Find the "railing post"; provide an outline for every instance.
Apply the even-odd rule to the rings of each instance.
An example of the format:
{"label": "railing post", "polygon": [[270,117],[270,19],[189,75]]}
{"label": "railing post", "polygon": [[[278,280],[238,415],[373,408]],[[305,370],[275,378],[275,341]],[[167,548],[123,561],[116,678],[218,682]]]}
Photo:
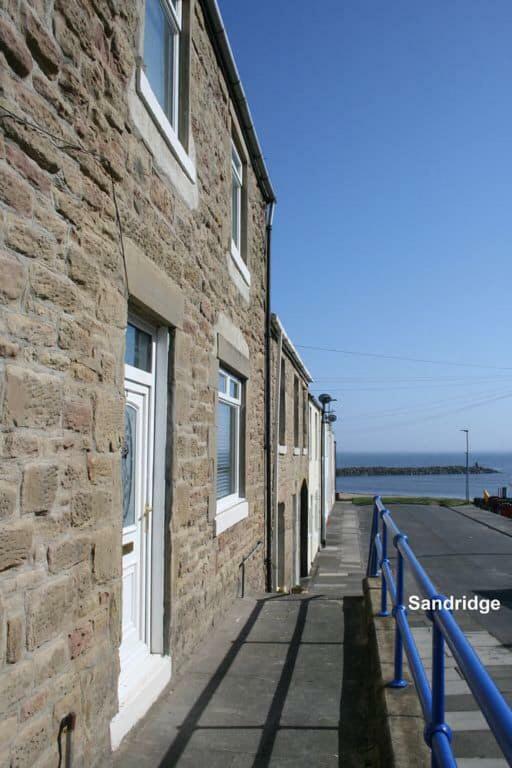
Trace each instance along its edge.
{"label": "railing post", "polygon": [[395,637],[394,660],[394,679],[389,683],[389,687],[396,688],[403,688],[408,685],[407,681],[403,679],[403,641],[397,618],[399,612],[406,614],[406,608],[404,602],[404,564],[403,557],[398,547],[399,540],[407,541],[407,536],[400,534],[394,537],[393,543],[397,551],[397,571],[396,594],[396,603],[392,611],[393,616],[395,620]]}
{"label": "railing post", "polygon": [[[429,611],[427,615],[432,622],[433,631],[432,638],[432,700],[431,721],[425,726],[425,740],[430,749],[432,750],[432,739],[435,733],[444,733],[450,743],[451,741],[451,730],[445,721],[445,643],[444,638],[434,619],[433,611]],[[432,752],[431,763],[432,768],[442,768],[438,765],[433,750]],[[441,595],[437,595],[432,600],[440,600],[444,602],[445,598]]]}
{"label": "railing post", "polygon": [[388,513],[385,508],[380,514],[382,525],[382,559],[380,563],[381,573],[381,609],[378,615],[381,617],[385,617],[389,616],[389,612],[387,609],[387,587],[384,570],[384,565],[389,563],[387,555],[387,527],[383,516]]}
{"label": "railing post", "polygon": [[375,537],[378,532],[378,516],[377,497],[374,497],[374,501],[370,539],[369,554],[367,572],[367,576],[372,577],[378,577],[378,568],[377,555],[375,543]]}

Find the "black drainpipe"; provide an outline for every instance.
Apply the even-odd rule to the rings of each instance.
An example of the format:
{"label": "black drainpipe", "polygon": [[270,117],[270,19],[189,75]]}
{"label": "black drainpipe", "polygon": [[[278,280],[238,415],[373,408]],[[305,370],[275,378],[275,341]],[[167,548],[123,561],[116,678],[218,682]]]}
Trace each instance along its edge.
{"label": "black drainpipe", "polygon": [[266,548],[265,558],[266,572],[266,586],[267,592],[272,592],[272,449],[271,386],[271,247],[272,227],[275,204],[273,201],[268,203],[266,215],[266,301],[265,324],[265,478]]}

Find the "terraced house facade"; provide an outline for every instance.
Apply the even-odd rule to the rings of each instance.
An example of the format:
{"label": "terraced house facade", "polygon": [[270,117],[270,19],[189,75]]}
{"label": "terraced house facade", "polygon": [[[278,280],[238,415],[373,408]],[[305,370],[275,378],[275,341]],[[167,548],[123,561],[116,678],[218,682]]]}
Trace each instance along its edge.
{"label": "terraced house facade", "polygon": [[0,14],[0,414],[0,766],[56,766],[59,741],[73,745],[73,766],[109,766],[112,751],[238,592],[241,560],[253,551],[245,566],[245,585],[261,592],[265,587],[265,346],[268,313],[267,214],[274,196],[215,0],[6,0]]}
{"label": "terraced house facade", "polygon": [[309,452],[312,437],[309,422],[309,386],[312,378],[277,315],[273,314],[271,325],[271,356],[273,404],[272,420],[274,431],[272,458],[273,472],[272,490],[273,502],[273,540],[272,555],[274,588],[286,591],[299,586],[301,578],[309,574],[311,564],[309,540],[310,536],[309,486]]}

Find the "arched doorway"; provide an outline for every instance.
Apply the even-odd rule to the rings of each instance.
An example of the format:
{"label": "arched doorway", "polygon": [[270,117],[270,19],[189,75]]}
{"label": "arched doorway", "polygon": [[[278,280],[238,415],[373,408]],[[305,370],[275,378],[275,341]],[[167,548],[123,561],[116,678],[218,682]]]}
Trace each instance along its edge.
{"label": "arched doorway", "polygon": [[304,479],[301,490],[300,497],[300,573],[301,577],[307,576],[309,572],[308,545],[308,516],[308,487],[306,482]]}

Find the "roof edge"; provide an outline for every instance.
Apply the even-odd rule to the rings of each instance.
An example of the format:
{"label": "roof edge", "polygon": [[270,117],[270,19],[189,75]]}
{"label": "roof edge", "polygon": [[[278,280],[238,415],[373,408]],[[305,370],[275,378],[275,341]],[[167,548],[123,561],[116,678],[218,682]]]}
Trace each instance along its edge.
{"label": "roof edge", "polygon": [[266,203],[276,203],[275,194],[265,162],[248,103],[224,24],[217,0],[200,0],[205,12],[210,34],[236,108],[253,167]]}
{"label": "roof edge", "polygon": [[293,359],[292,360],[309,384],[313,381],[312,376],[302,360],[293,343],[286,332],[277,314],[272,313],[271,320],[272,326],[283,338],[283,343],[289,356]]}

